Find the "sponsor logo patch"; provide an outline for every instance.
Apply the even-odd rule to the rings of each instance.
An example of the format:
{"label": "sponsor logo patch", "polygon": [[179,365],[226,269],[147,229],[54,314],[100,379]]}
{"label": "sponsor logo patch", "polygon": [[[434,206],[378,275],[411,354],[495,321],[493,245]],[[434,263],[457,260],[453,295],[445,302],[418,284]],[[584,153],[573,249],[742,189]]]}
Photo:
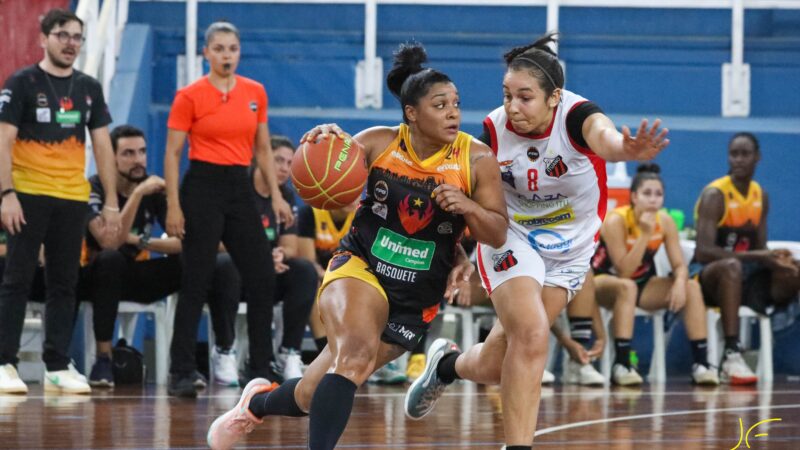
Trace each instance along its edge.
{"label": "sponsor logo patch", "polygon": [[388,197],[389,192],[388,185],[384,180],[380,180],[375,183],[373,191],[374,196],[376,200],[381,201],[385,201]]}
{"label": "sponsor logo patch", "polygon": [[38,93],[36,98],[37,106],[41,107],[45,107],[49,106],[48,100],[46,95],[47,94],[39,92],[41,93]]}
{"label": "sponsor logo patch", "polygon": [[566,239],[560,234],[551,230],[539,229],[531,231],[528,235],[528,241],[534,250],[539,251],[567,253],[571,247],[572,243],[572,239]]}
{"label": "sponsor logo patch", "polygon": [[381,226],[371,248],[371,253],[379,259],[389,264],[407,269],[420,270],[429,270],[432,261],[436,246],[434,242],[426,241],[415,239],[401,235]]}
{"label": "sponsor logo patch", "polygon": [[500,272],[505,271],[517,265],[518,261],[513,254],[513,250],[508,250],[500,254],[496,254],[492,255],[492,259],[494,263],[493,268],[495,272]]}
{"label": "sponsor logo patch", "polygon": [[527,151],[527,156],[530,161],[533,162],[537,161],[540,155],[539,150],[535,147],[529,147]]}
{"label": "sponsor logo patch", "polygon": [[36,114],[37,122],[42,123],[50,123],[51,121],[51,112],[50,108],[45,107],[43,108],[37,108],[36,110]]}
{"label": "sponsor logo patch", "polygon": [[453,232],[453,227],[451,222],[441,222],[437,228],[437,232],[440,234],[452,234]]}
{"label": "sponsor logo patch", "polygon": [[252,112],[257,112],[257,102],[253,100],[249,102],[249,107]]}
{"label": "sponsor logo patch", "polygon": [[387,217],[388,212],[388,208],[386,204],[375,202],[372,206],[372,212],[376,215],[384,219],[384,221]]}
{"label": "sponsor logo patch", "polygon": [[516,189],[514,176],[510,168],[507,169],[509,170],[502,170],[501,173],[501,180],[509,185],[514,189]]}
{"label": "sponsor logo patch", "polygon": [[350,252],[342,252],[334,255],[329,264],[329,271],[333,272],[334,271],[341,267],[351,259],[352,255]]}
{"label": "sponsor logo patch", "polygon": [[547,227],[551,227],[562,224],[572,222],[575,220],[575,213],[571,206],[566,206],[544,216],[536,216],[519,214],[515,213],[513,216],[513,220],[519,224],[526,226]]}

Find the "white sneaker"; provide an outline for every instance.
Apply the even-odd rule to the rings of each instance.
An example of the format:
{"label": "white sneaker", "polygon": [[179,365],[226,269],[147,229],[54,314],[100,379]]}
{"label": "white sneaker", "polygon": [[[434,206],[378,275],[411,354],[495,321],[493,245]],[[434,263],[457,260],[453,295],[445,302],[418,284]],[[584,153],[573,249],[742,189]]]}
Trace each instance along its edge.
{"label": "white sneaker", "polygon": [[284,347],[280,347],[278,354],[276,357],[277,361],[276,367],[278,373],[282,376],[284,380],[287,380],[295,378],[299,378],[303,376],[302,366],[303,366],[301,355],[296,349],[288,349]]}
{"label": "white sneaker", "polygon": [[28,394],[28,389],[25,383],[21,380],[15,367],[11,364],[6,364],[1,366],[0,367],[0,393],[5,394]]}
{"label": "white sneaker", "polygon": [[700,385],[711,385],[716,386],[720,384],[720,381],[716,371],[708,366],[702,364],[694,363],[692,367],[692,379],[695,384]]}
{"label": "white sneaker", "polygon": [[235,350],[231,349],[226,351],[221,351],[215,346],[212,351],[212,367],[215,383],[220,385],[234,387],[238,386],[238,370],[236,354]]}
{"label": "white sneaker", "polygon": [[66,370],[54,371],[45,371],[44,382],[44,388],[45,392],[53,392],[71,394],[91,394],[91,388],[87,382],[86,377],[79,373],[71,363]]}
{"label": "white sneaker", "polygon": [[574,384],[586,386],[597,386],[604,385],[606,381],[602,374],[599,373],[592,364],[580,364],[580,363],[569,358],[564,369],[564,378],[563,382],[566,384]]}
{"label": "white sneaker", "polygon": [[395,361],[391,361],[376,371],[369,377],[368,381],[372,383],[383,384],[400,384],[407,381],[407,377],[404,371],[400,370],[400,369]]}
{"label": "white sneaker", "polygon": [[754,384],[758,381],[757,377],[745,362],[740,352],[729,350],[725,350],[719,373],[720,380],[725,383],[736,385],[750,385]]}
{"label": "white sneaker", "polygon": [[543,373],[541,384],[551,384],[555,382],[555,378],[554,374],[546,369],[545,369]]}
{"label": "white sneaker", "polygon": [[612,368],[612,379],[613,383],[622,386],[630,386],[643,384],[643,379],[638,373],[635,368],[626,366],[618,363],[615,363]]}

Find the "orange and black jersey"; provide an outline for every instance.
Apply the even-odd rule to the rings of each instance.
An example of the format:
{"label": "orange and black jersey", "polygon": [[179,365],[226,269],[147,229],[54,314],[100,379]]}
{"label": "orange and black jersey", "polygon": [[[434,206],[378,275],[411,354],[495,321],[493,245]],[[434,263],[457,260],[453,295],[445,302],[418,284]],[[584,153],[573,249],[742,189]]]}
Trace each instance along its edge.
{"label": "orange and black jersey", "polygon": [[[664,241],[664,233],[660,215],[657,215],[655,227],[648,242],[640,266],[628,277],[641,286],[656,274],[655,256]],[[615,208],[610,214],[618,214],[624,219],[626,252],[630,252],[641,233],[632,207],[629,205]],[[616,275],[618,274],[608,253],[607,245],[602,237],[591,262],[595,275],[609,274]]]}
{"label": "orange and black jersey", "polygon": [[13,74],[6,82],[0,94],[0,121],[12,124],[19,129],[12,153],[12,172],[15,189],[26,194],[50,196],[69,200],[88,201],[90,188],[85,176],[85,153],[86,127],[92,130],[108,125],[111,121],[100,84],[93,78],[77,70],[67,77],[58,77],[48,74],[37,65],[32,65]]}
{"label": "orange and black jersey", "polygon": [[[728,251],[741,252],[752,250],[758,239],[758,228],[762,220],[763,196],[761,187],[756,181],[751,181],[746,193],[742,194],[734,185],[730,176],[724,176],[710,183],[706,188],[715,188],[720,191],[724,198],[724,212],[717,225],[716,245]],[[697,220],[699,199],[695,207],[695,223]]]}
{"label": "orange and black jersey", "polygon": [[445,183],[461,188],[467,196],[471,195],[470,155],[471,136],[460,131],[454,142],[423,161],[419,160],[411,144],[408,127],[401,123],[397,137],[371,165],[366,196],[357,210],[350,233],[341,240],[341,249],[349,251],[363,258],[384,289],[390,302],[409,307],[429,307],[441,302],[446,286],[446,279],[453,265],[456,246],[465,228],[464,216],[449,213],[439,208],[432,196],[432,191],[439,185]]}

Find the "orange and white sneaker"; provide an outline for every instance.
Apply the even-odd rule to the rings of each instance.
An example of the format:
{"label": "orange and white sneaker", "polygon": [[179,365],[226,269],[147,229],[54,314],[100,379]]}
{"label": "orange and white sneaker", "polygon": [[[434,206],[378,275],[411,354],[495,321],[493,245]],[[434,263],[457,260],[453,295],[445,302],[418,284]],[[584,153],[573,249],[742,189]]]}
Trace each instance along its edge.
{"label": "orange and white sneaker", "polygon": [[263,423],[263,419],[256,418],[249,410],[249,402],[255,394],[273,391],[279,385],[262,378],[255,378],[246,385],[238,403],[230,410],[216,419],[211,425],[207,434],[207,442],[210,448],[216,450],[225,450],[230,449],[247,434],[251,432],[257,424]]}

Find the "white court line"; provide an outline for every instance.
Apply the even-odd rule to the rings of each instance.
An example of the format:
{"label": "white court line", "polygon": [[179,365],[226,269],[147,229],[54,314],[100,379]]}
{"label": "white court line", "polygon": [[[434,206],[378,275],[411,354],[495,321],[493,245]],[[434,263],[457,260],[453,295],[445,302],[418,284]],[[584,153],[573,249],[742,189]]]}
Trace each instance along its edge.
{"label": "white court line", "polygon": [[571,423],[542,429],[535,432],[535,436],[538,436],[564,430],[586,426],[632,420],[680,415],[697,414],[711,412],[722,412],[745,411],[767,409],[772,410],[800,408],[800,404],[793,404],[789,405],[777,405],[763,406],[743,407],[721,408],[716,408],[697,410],[674,411],[661,413],[635,415],[585,421]]}

